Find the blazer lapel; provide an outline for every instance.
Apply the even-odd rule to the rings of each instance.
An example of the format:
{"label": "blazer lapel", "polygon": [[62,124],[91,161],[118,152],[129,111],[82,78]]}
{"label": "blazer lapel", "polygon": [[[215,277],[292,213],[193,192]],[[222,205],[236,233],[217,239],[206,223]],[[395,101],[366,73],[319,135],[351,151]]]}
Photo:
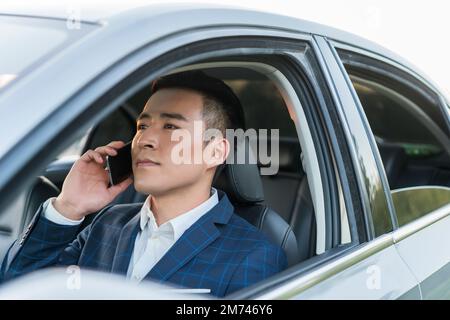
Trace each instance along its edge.
{"label": "blazer lapel", "polygon": [[224,193],[220,192],[219,195],[220,199],[219,203],[203,216],[187,230],[159,261],[146,276],[145,279],[150,279],[164,281],[168,279],[173,274],[197,255],[220,235],[220,231],[215,224],[226,224],[234,211],[233,207]]}
{"label": "blazer lapel", "polygon": [[138,210],[138,212],[123,228],[120,234],[119,238],[115,252],[112,265],[112,272],[120,274],[126,274],[131,257],[134,249],[134,245],[136,237],[138,232],[140,215]]}

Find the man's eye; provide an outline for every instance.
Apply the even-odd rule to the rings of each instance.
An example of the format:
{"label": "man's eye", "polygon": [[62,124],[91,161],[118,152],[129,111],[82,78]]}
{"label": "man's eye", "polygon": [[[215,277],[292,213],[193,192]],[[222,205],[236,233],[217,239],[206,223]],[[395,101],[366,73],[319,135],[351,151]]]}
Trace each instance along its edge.
{"label": "man's eye", "polygon": [[142,130],[148,127],[146,126],[148,125],[142,124],[138,124],[137,127],[138,130]]}
{"label": "man's eye", "polygon": [[164,127],[166,129],[177,129],[180,128],[172,124],[165,124]]}

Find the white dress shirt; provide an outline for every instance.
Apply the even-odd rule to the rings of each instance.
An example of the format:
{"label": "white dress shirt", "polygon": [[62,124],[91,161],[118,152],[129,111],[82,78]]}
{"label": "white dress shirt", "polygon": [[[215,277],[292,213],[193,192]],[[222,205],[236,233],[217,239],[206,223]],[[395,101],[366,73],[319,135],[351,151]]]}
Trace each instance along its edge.
{"label": "white dress shirt", "polygon": [[[147,274],[184,233],[190,227],[219,202],[217,190],[212,188],[210,198],[196,207],[166,222],[159,226],[157,226],[155,218],[150,208],[150,203],[151,195],[148,196],[140,211],[140,230],[137,235],[134,245],[132,256],[128,268],[127,277],[136,282],[140,282]],[[53,207],[53,198],[49,198],[44,205],[44,217],[55,223],[63,225],[78,225],[85,219],[77,220],[72,220],[67,218],[62,215]]]}

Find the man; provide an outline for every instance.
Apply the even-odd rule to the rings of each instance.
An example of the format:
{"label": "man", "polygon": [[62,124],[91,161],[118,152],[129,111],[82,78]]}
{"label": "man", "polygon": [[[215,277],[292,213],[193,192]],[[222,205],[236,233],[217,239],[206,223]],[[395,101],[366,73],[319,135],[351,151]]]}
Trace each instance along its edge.
{"label": "man", "polygon": [[[151,96],[137,121],[137,132],[132,142],[133,177],[115,186],[108,186],[108,175],[104,168],[106,156],[115,156],[124,143],[116,141],[85,153],[76,161],[65,180],[59,196],[48,200],[41,206],[22,239],[13,244],[3,262],[2,277],[8,279],[41,268],[54,265],[77,265],[81,267],[122,274],[137,282],[147,279],[171,283],[185,287],[210,289],[213,295],[222,296],[262,280],[284,269],[287,264],[283,250],[272,244],[257,229],[235,214],[227,195],[211,186],[217,168],[224,163],[230,151],[230,144],[225,137],[225,129],[242,126],[243,114],[238,99],[226,84],[199,71],[190,71],[161,78],[154,83]],[[137,191],[149,195],[144,204],[119,205],[106,207],[94,219],[92,223],[80,232],[79,227],[85,216],[101,210],[133,182]],[[191,137],[183,152],[193,155],[199,147],[203,154],[200,161],[176,162],[172,151],[179,142],[172,139],[174,132],[183,132]],[[205,129],[217,128],[223,135],[204,141]],[[194,130],[197,122],[203,125],[202,131]]]}

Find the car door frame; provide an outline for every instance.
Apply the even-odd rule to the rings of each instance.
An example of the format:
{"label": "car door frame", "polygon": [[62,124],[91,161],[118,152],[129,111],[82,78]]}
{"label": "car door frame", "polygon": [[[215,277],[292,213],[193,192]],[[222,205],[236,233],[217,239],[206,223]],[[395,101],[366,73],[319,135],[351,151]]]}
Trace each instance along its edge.
{"label": "car door frame", "polygon": [[[394,299],[398,298],[417,299],[421,297],[418,282],[396,249],[392,232],[396,222],[395,217],[392,213],[392,199],[386,196],[387,181],[380,169],[379,160],[374,153],[375,142],[372,138],[365,118],[353,96],[339,60],[335,52],[326,38],[321,36],[315,35],[317,50],[321,58],[321,65],[331,91],[340,119],[345,131],[345,139],[351,151],[352,159],[358,181],[359,194],[364,210],[364,218],[368,235],[368,241],[357,246],[349,249],[345,255],[339,256],[328,263],[317,267],[301,277],[265,293],[260,298],[327,299],[340,299],[344,298],[363,299]],[[374,211],[378,220],[382,219],[388,222],[388,227],[385,233],[377,237],[373,224]],[[384,206],[378,206],[373,202],[378,198],[385,202]]]}

